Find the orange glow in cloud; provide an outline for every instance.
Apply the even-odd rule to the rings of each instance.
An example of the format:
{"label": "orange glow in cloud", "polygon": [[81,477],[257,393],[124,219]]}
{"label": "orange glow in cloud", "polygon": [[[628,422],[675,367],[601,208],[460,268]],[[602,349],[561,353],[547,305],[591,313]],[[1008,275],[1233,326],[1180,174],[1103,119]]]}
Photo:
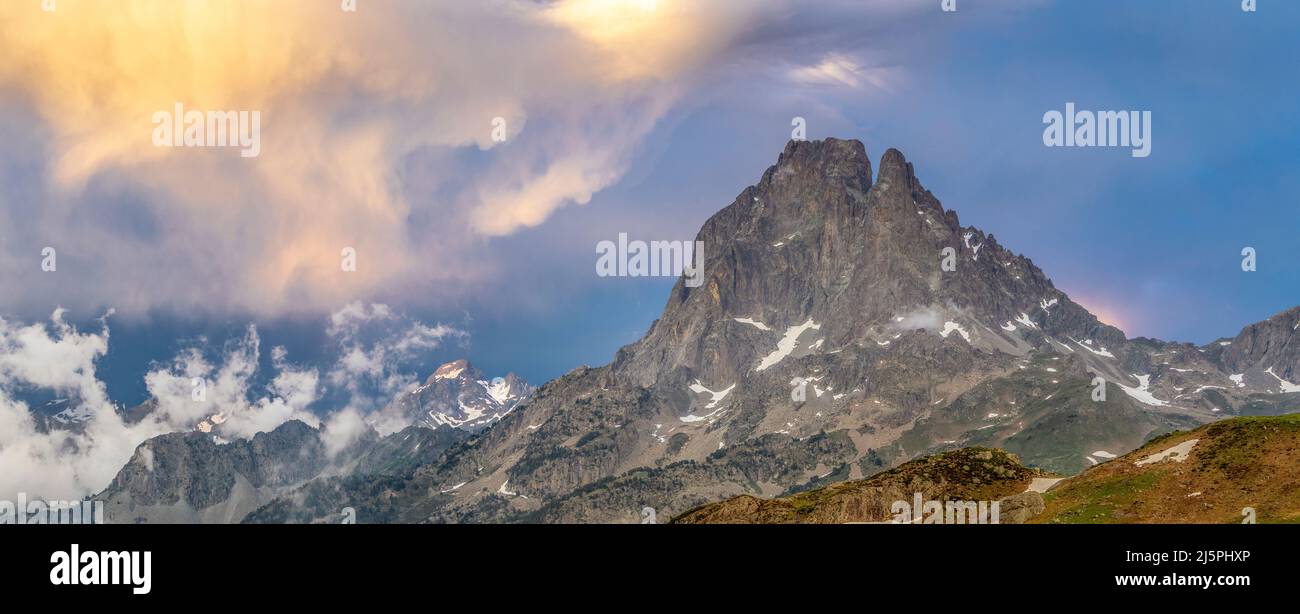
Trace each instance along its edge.
{"label": "orange glow in cloud", "polygon": [[[460,245],[542,224],[561,206],[581,204],[622,177],[634,148],[676,101],[683,73],[726,42],[743,2],[619,1],[567,0],[546,4],[391,0],[345,14],[337,2],[260,0],[59,0],[57,11],[42,11],[38,2],[0,1],[0,87],[7,93],[0,111],[31,115],[49,136],[46,157],[48,200],[38,211],[65,238],[67,223],[59,219],[97,177],[108,176],[135,188],[158,231],[149,245],[114,236],[75,240],[96,250],[84,258],[123,271],[122,262],[166,262],[152,275],[123,276],[90,295],[127,310],[160,301],[266,312],[325,310],[417,277],[426,281],[465,279],[476,264],[456,261]],[[229,150],[156,148],[151,117],[178,104],[197,112],[261,112],[260,157],[244,159]],[[491,158],[455,199],[415,203],[402,189],[403,164],[408,157],[439,148],[492,149]],[[406,224],[418,207],[434,209],[444,235],[412,237]],[[359,252],[358,274],[340,277],[340,250],[348,246]],[[493,122],[499,117],[508,125],[506,143],[492,139]],[[456,181],[429,167],[432,183]]]}

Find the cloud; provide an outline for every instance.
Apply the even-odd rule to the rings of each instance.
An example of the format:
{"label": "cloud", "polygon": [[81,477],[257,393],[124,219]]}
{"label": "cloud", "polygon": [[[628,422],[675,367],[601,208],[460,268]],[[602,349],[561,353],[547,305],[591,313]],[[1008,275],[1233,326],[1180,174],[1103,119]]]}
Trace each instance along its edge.
{"label": "cloud", "polygon": [[897,68],[887,67],[868,68],[863,66],[852,56],[838,53],[832,53],[825,56],[816,64],[796,67],[789,71],[790,78],[796,82],[813,85],[834,86],[861,89],[868,85],[878,90],[892,92],[896,86],[892,83],[899,78]]}
{"label": "cloud", "polygon": [[[327,449],[336,454],[370,430],[369,418],[400,390],[416,381],[416,374],[405,371],[415,358],[440,346],[445,340],[463,337],[461,331],[442,325],[427,325],[399,314],[385,305],[351,304],[330,316],[327,333],[336,344],[337,356],[323,370],[292,364],[283,347],[271,348],[269,373],[261,364],[261,341],[255,326],[248,326],[242,335],[215,349],[203,338],[148,373],[144,379],[155,408],[136,423],[128,424],[121,409],[108,398],[104,384],[95,377],[95,365],[108,352],[109,328],[106,317],[99,332],[83,332],[64,322],[62,309],[54,312],[48,323],[25,325],[0,318],[0,468],[0,499],[13,500],[18,492],[51,499],[75,499],[102,491],[143,441],[167,433],[200,430],[223,439],[248,438],[294,419],[323,427]],[[69,399],[70,411],[87,417],[80,428],[40,428],[33,409],[19,397],[34,390],[48,391]],[[312,408],[323,400],[329,400],[323,421]],[[384,433],[405,427],[387,420]]]}
{"label": "cloud", "polygon": [[[51,300],[82,309],[114,306],[131,315],[154,309],[252,312],[257,315],[320,314],[357,299],[396,294],[415,286],[445,293],[463,292],[492,277],[489,240],[541,225],[562,207],[582,204],[621,179],[648,133],[685,98],[719,77],[785,69],[794,81],[884,86],[895,73],[862,48],[899,20],[923,11],[891,2],[832,1],[812,7],[798,1],[578,0],[429,3],[422,0],[361,1],[357,13],[341,12],[337,3],[258,0],[82,0],[62,2],[52,15],[22,3],[0,3],[0,117],[14,136],[0,147],[0,160],[34,172],[1,188],[0,272],[30,291],[0,307],[47,312]],[[262,141],[258,158],[242,158],[237,150],[154,147],[152,117],[178,103],[197,111],[259,111]],[[31,258],[47,245],[59,250],[58,273],[39,273]],[[357,252],[357,272],[341,271],[341,252],[349,246]],[[505,143],[492,140],[496,118],[504,120]]]}
{"label": "cloud", "polygon": [[[343,13],[335,4],[253,0],[138,1],[88,0],[62,3],[53,15],[11,2],[0,8],[0,82],[7,91],[0,108],[39,120],[47,184],[36,187],[44,203],[5,201],[8,217],[25,217],[41,246],[17,244],[16,258],[50,242],[70,264],[60,274],[97,282],[78,299],[108,296],[111,304],[130,309],[156,306],[250,309],[260,313],[326,310],[409,276],[455,279],[461,274],[457,246],[539,224],[565,203],[582,203],[623,174],[633,149],[677,96],[671,82],[712,42],[703,25],[674,28],[673,36],[657,37],[660,26],[704,11],[664,0],[648,11],[639,3],[567,1],[542,4],[515,2],[431,4],[415,0],[363,3],[357,13]],[[196,111],[258,111],[262,120],[260,157],[242,159],[234,149],[155,148],[152,117],[179,104]],[[408,169],[409,159],[435,150],[491,150],[468,178],[441,175],[438,168]],[[108,232],[74,218],[111,200],[133,217],[135,232]],[[436,188],[457,184],[445,203],[413,198],[404,185],[406,172],[426,174],[423,182]],[[407,221],[423,211],[446,223],[431,237],[411,236]],[[354,276],[340,272],[340,252],[355,247],[360,267]],[[505,119],[507,143],[492,140],[493,120]]]}
{"label": "cloud", "polygon": [[946,316],[938,309],[933,307],[922,307],[897,317],[894,321],[889,322],[889,326],[898,331],[909,331],[918,329],[933,330],[939,330],[943,328]]}
{"label": "cloud", "polygon": [[[325,382],[332,387],[336,396],[332,400],[335,406],[367,414],[386,405],[395,395],[419,382],[419,374],[412,372],[409,366],[420,356],[450,340],[464,340],[466,333],[445,325],[430,326],[395,314],[386,305],[352,303],[334,313],[327,333],[335,345],[334,351],[338,358],[325,375]],[[392,432],[408,425],[385,420],[378,428],[381,434]]]}

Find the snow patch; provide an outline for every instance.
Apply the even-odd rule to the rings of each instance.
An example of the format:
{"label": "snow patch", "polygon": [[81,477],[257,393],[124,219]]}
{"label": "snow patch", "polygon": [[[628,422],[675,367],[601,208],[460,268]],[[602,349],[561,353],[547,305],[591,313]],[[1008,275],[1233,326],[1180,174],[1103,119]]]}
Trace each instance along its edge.
{"label": "snow patch", "polygon": [[777,349],[761,360],[755,370],[762,371],[778,363],[789,355],[795,350],[799,338],[806,330],[819,330],[821,326],[810,319],[801,325],[789,327],[777,345]]}
{"label": "snow patch", "polygon": [[1037,329],[1038,327],[1029,317],[1025,312],[1021,312],[1019,317],[1015,321],[1020,323],[1028,328]]}
{"label": "snow patch", "polygon": [[958,332],[962,336],[965,341],[970,342],[970,335],[956,322],[949,321],[944,323],[944,328],[939,332],[940,336],[945,338],[954,331]]}
{"label": "snow patch", "polygon": [[1165,406],[1169,404],[1157,398],[1149,391],[1150,381],[1150,375],[1142,375],[1132,374],[1139,382],[1139,386],[1135,388],[1129,387],[1117,382],[1121,389],[1131,397],[1145,404],[1155,406]]}
{"label": "snow patch", "polygon": [[760,330],[765,331],[771,331],[770,327],[763,323],[750,318],[732,318],[737,322],[751,325]]}
{"label": "snow patch", "polygon": [[1273,367],[1270,367],[1264,371],[1278,380],[1280,385],[1280,392],[1285,393],[1300,392],[1300,385],[1297,385],[1282,378],[1273,372]]}
{"label": "snow patch", "polygon": [[440,494],[446,494],[451,493],[456,491],[468,483],[466,482],[462,482],[455,485],[449,489],[440,490]]}
{"label": "snow patch", "polygon": [[721,401],[735,388],[736,384],[733,384],[727,388],[720,391],[714,391],[704,387],[698,379],[694,383],[690,385],[689,389],[698,394],[709,394],[711,398],[710,402],[706,405],[706,409],[713,409]]}
{"label": "snow patch", "polygon": [[1135,462],[1135,465],[1140,466],[1160,462],[1167,459],[1179,462],[1184,462],[1188,457],[1191,450],[1199,441],[1199,439],[1191,439],[1167,449],[1159,453],[1148,456]]}
{"label": "snow patch", "polygon": [[1091,346],[1093,342],[1090,340],[1086,340],[1082,344],[1075,339],[1075,343],[1096,355],[1108,358],[1115,358],[1114,354],[1108,351],[1105,347],[1101,347],[1100,350],[1092,348]]}
{"label": "snow patch", "polygon": [[1045,493],[1054,485],[1062,480],[1064,478],[1033,478],[1029,486],[1025,492],[1030,492]]}

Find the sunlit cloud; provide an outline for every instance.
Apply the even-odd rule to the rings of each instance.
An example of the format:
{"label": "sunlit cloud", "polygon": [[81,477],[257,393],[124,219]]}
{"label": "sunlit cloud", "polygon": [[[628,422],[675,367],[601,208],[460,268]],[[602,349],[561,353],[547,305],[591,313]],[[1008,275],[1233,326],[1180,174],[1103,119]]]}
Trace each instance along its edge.
{"label": "sunlit cloud", "polygon": [[[34,3],[0,2],[0,120],[17,130],[0,149],[0,162],[37,171],[0,188],[0,274],[29,290],[0,308],[48,312],[54,301],[79,310],[114,306],[128,317],[152,309],[322,314],[344,304],[418,286],[450,293],[492,276],[494,263],[482,255],[492,239],[543,225],[561,208],[583,205],[624,177],[644,140],[684,99],[738,71],[769,71],[791,84],[889,90],[902,72],[868,60],[858,51],[893,19],[922,11],[890,2],[831,1],[813,8],[796,1],[585,0],[468,2],[397,0],[360,3],[357,13],[343,12],[336,2],[261,0],[62,0],[51,14]],[[237,149],[158,147],[153,143],[155,114],[179,104],[189,110],[259,112],[261,137],[256,157],[241,157]],[[61,266],[57,277],[36,274],[27,257],[47,246],[58,248]],[[836,24],[811,44],[801,37],[819,18]],[[357,254],[356,273],[342,271],[339,258],[346,247]]]}
{"label": "sunlit cloud", "polygon": [[901,79],[901,70],[890,67],[866,67],[851,56],[839,53],[825,55],[817,64],[795,67],[788,72],[790,78],[796,82],[813,85],[845,87],[853,89],[868,87],[887,92],[894,91],[897,81]]}

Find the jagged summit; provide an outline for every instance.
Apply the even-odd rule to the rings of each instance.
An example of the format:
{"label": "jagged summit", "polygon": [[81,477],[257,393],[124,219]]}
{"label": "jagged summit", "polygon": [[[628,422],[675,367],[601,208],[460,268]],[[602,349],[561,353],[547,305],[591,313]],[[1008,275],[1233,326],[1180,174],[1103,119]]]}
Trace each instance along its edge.
{"label": "jagged summit", "polygon": [[490,379],[466,359],[460,359],[440,365],[420,386],[399,395],[382,413],[385,420],[403,424],[414,424],[434,429],[443,426],[472,430],[479,430],[501,418],[512,410],[533,391],[533,387],[513,373]]}
{"label": "jagged summit", "polygon": [[[745,189],[733,203],[706,221],[698,237],[706,245],[706,284],[691,289],[679,281],[661,318],[646,338],[621,352],[616,370],[648,386],[683,369],[706,380],[734,380],[761,363],[763,348],[753,340],[754,331],[735,325],[737,320],[753,321],[778,333],[809,322],[826,349],[891,343],[903,323],[915,321],[922,330],[960,332],[961,338],[979,347],[1019,354],[1067,339],[1092,339],[1108,346],[1122,344],[1126,337],[1071,301],[1027,258],[1011,253],[980,229],[961,226],[956,213],[945,209],[916,177],[913,166],[894,148],[884,154],[874,184],[864,144],[855,140],[791,142],[758,184]],[[952,270],[943,269],[946,249]]]}

